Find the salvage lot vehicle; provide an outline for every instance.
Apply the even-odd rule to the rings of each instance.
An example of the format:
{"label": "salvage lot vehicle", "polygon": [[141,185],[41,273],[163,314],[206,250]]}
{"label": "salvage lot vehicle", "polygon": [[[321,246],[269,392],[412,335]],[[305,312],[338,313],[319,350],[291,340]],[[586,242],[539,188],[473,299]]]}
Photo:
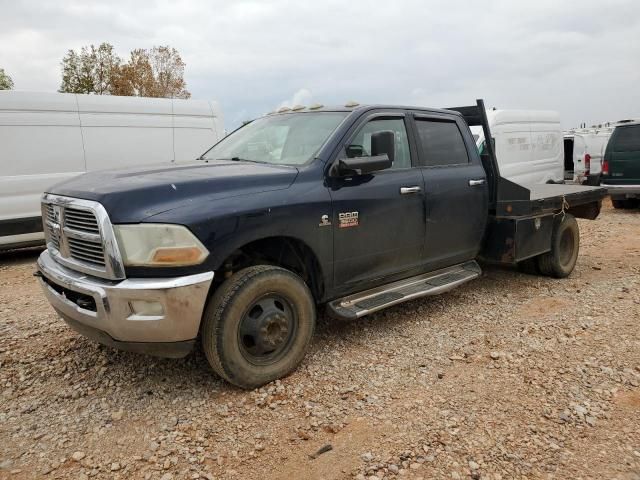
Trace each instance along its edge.
{"label": "salvage lot vehicle", "polygon": [[502,177],[490,142],[480,156],[469,127],[481,125],[486,139],[492,137],[482,100],[476,106],[447,109],[354,105],[280,112],[249,123],[214,146],[198,164],[86,174],[49,189],[42,202],[48,248],[38,259],[38,276],[48,300],[67,323],[85,336],[122,349],[168,356],[186,356],[199,336],[212,369],[234,385],[251,389],[287,374],[301,362],[313,334],[317,305],[326,305],[331,316],[351,320],[413,298],[442,293],[481,275],[477,259],[506,264],[533,263],[539,273],[560,278],[570,275],[578,257],[579,233],[575,217],[596,219],[605,189],[567,185],[518,185]]}
{"label": "salvage lot vehicle", "polygon": [[[501,174],[505,178],[519,184],[548,183],[564,183],[563,133],[560,120],[560,115],[554,111],[526,110],[504,110],[492,109],[487,112],[487,117],[492,137],[494,152],[497,159]],[[481,154],[485,147],[485,139],[482,126],[478,125],[471,127],[471,129]]]}
{"label": "salvage lot vehicle", "polygon": [[2,169],[0,176],[0,250],[42,244],[44,239],[40,209],[41,193],[54,184],[88,171],[144,165],[193,161],[205,150],[222,138],[223,134],[221,111],[215,102],[191,100],[126,97],[102,95],[0,91],[0,162]]}
{"label": "salvage lot vehicle", "polygon": [[608,189],[614,208],[633,208],[639,206],[640,196],[640,122],[631,122],[616,126],[607,145],[601,175],[601,185]]}
{"label": "salvage lot vehicle", "polygon": [[603,160],[606,147],[613,130],[611,127],[602,127],[600,128],[589,128],[575,129],[568,132],[564,135],[565,172],[567,172],[569,179],[578,184],[599,185]]}

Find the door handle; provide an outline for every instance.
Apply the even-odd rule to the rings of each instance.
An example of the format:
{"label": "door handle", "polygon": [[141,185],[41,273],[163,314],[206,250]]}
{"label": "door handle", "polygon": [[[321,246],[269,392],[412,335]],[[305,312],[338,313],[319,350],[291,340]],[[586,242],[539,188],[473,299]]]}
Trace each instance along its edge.
{"label": "door handle", "polygon": [[410,187],[401,187],[400,189],[400,193],[404,195],[404,194],[408,194],[417,193],[421,192],[421,187],[417,186],[412,186]]}
{"label": "door handle", "polygon": [[469,186],[475,186],[484,185],[485,183],[485,179],[479,179],[475,180],[471,179],[473,180],[469,180]]}

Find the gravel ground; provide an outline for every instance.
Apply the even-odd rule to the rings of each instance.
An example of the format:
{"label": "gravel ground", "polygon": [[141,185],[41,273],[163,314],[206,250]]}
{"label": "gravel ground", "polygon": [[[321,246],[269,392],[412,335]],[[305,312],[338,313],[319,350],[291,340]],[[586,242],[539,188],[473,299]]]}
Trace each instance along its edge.
{"label": "gravel ground", "polygon": [[50,309],[32,275],[37,252],[3,254],[0,260],[0,478],[149,478],[166,480],[188,478],[282,479],[315,478],[438,478],[461,479],[561,478],[640,479],[640,294],[640,212],[613,210],[607,205],[598,221],[580,221],[582,247],[577,269],[569,279],[558,280],[521,274],[514,270],[487,267],[482,278],[442,296],[408,303],[356,322],[340,323],[321,316],[312,348],[302,366],[289,377],[249,393],[235,389],[211,374],[201,351],[181,360],[166,360],[119,352],[94,344],[72,332]]}

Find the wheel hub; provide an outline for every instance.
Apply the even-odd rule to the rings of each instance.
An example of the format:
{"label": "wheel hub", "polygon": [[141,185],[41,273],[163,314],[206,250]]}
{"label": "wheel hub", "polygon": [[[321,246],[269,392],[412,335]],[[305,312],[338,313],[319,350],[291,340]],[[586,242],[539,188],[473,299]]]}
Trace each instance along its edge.
{"label": "wheel hub", "polygon": [[277,361],[288,349],[295,332],[296,318],[289,302],[283,298],[274,294],[270,294],[257,300],[248,308],[239,325],[239,346],[246,359],[256,364],[267,364]]}
{"label": "wheel hub", "polygon": [[286,340],[289,329],[287,320],[283,314],[279,313],[273,313],[262,320],[262,325],[258,328],[259,334],[258,340],[268,349],[275,349],[282,345]]}

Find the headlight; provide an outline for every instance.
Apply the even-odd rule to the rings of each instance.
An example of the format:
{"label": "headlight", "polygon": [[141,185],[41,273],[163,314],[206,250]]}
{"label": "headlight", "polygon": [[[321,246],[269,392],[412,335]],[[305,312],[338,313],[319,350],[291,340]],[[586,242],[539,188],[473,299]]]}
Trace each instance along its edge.
{"label": "headlight", "polygon": [[113,226],[125,266],[137,266],[170,267],[195,265],[202,263],[208,255],[208,251],[194,235],[185,226],[165,224],[137,224],[133,225],[117,225]]}

